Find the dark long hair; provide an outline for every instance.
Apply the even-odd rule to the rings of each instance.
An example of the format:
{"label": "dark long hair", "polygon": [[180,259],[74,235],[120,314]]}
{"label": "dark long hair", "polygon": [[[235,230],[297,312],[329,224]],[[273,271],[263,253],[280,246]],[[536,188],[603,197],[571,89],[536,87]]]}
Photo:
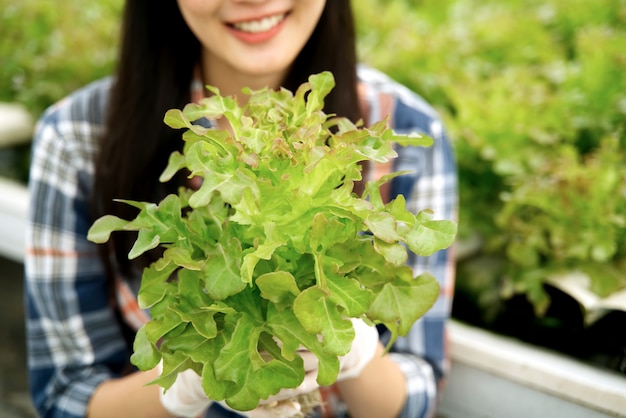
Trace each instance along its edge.
{"label": "dark long hair", "polygon": [[[163,116],[168,109],[180,108],[190,101],[190,85],[194,66],[199,62],[201,46],[184,21],[175,1],[127,0],[124,11],[120,54],[109,104],[105,130],[95,162],[95,180],[92,204],[94,219],[105,214],[114,214],[130,220],[135,211],[126,205],[114,202],[114,198],[156,202],[176,190],[182,179],[164,184],[159,183],[158,179],[172,151],[182,148],[180,132],[172,130],[163,123]],[[282,86],[294,90],[312,74],[327,70],[334,74],[337,86],[326,101],[326,111],[357,120],[361,117],[358,104],[356,70],[355,32],[350,0],[328,0],[319,22],[310,39],[296,59]],[[119,233],[113,235],[108,246],[101,246],[101,256],[112,284],[115,269],[124,274],[145,266],[149,259],[138,260],[134,267],[127,257],[135,237]]]}

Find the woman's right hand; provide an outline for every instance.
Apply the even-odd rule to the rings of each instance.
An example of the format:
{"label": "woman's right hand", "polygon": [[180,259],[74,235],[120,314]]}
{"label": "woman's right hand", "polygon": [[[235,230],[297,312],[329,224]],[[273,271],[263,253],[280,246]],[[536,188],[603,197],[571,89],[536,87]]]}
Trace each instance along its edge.
{"label": "woman's right hand", "polygon": [[[304,359],[305,377],[303,381],[296,389],[284,389],[266,399],[261,401],[255,409],[247,411],[234,411],[246,417],[253,418],[293,417],[298,415],[302,409],[302,405],[295,399],[300,395],[316,391],[319,387],[316,381],[318,364],[316,355],[308,351],[302,351],[298,353]],[[202,387],[201,378],[195,371],[188,369],[177,375],[176,382],[166,391],[161,388],[160,399],[162,404],[168,412],[177,417],[199,417],[215,402],[207,398]],[[224,402],[220,401],[219,404],[226,409],[231,410]],[[159,374],[161,370],[161,364],[159,364]]]}

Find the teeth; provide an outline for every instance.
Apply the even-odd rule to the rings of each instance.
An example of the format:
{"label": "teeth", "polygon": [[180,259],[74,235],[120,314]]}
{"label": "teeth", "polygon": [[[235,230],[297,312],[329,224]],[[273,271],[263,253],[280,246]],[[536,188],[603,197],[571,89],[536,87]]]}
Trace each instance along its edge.
{"label": "teeth", "polygon": [[271,16],[258,20],[242,22],[233,24],[234,27],[239,30],[252,33],[256,33],[268,31],[282,21],[285,15],[283,13],[278,15]]}

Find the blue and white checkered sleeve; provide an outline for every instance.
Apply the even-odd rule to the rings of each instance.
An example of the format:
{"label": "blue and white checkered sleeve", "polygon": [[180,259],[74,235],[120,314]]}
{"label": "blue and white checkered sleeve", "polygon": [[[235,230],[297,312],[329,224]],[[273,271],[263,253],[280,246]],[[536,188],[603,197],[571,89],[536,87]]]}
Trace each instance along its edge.
{"label": "blue and white checkered sleeve", "polygon": [[85,122],[74,122],[69,116],[69,112],[63,106],[47,113],[39,122],[34,139],[29,187],[31,201],[26,236],[25,278],[26,316],[29,379],[33,401],[41,416],[81,417],[86,415],[87,402],[97,386],[113,374],[111,365],[125,361],[127,357],[125,346],[108,304],[106,285],[95,246],[85,239],[89,223],[87,190],[91,186],[89,146],[94,127]]}

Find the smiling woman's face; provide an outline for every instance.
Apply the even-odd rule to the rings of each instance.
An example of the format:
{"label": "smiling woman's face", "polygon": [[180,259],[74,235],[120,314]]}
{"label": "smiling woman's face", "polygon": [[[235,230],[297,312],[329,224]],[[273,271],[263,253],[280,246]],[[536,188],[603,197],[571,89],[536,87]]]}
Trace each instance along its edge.
{"label": "smiling woman's face", "polygon": [[264,86],[277,87],[298,54],[304,46],[315,28],[323,10],[326,0],[177,0],[182,14],[189,27],[202,44],[203,50],[203,69],[206,83],[228,88],[228,83],[244,84],[253,88],[259,88]]}

